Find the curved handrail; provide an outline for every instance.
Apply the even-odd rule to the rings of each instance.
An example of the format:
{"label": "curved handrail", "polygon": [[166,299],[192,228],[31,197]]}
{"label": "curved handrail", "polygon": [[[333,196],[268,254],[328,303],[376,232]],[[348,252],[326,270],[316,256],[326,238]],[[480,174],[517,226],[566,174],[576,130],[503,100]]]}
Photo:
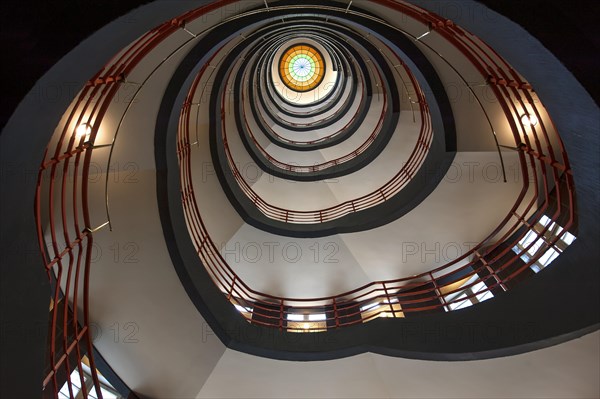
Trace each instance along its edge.
{"label": "curved handrail", "polygon": [[[233,175],[241,188],[262,213],[273,219],[293,223],[320,223],[339,218],[351,213],[365,209],[384,202],[400,190],[414,175],[424,159],[432,139],[432,133],[428,108],[422,92],[414,76],[409,74],[413,85],[416,89],[422,117],[425,122],[422,126],[417,143],[406,163],[400,171],[389,181],[383,186],[369,194],[328,208],[314,211],[294,211],[271,205],[258,196],[244,180],[235,163],[228,147],[225,134],[224,140],[228,163]],[[225,98],[222,97],[221,111],[222,129],[226,129],[224,121]],[[191,104],[193,95],[188,97],[186,103]],[[230,80],[228,75],[226,81]]]}
{"label": "curved handrail", "polygon": [[[270,155],[266,149],[262,146],[256,138],[248,122],[245,110],[246,109],[245,100],[245,91],[242,89],[242,114],[246,130],[249,134],[251,140],[263,156],[273,165],[278,168],[289,172],[302,173],[307,173],[321,171],[325,170],[331,167],[339,165],[354,159],[367,150],[374,141],[381,131],[385,114],[388,109],[387,98],[384,86],[384,99],[380,116],[377,124],[373,129],[373,131],[361,145],[355,150],[348,154],[342,156],[319,164],[309,165],[294,165],[281,161]],[[346,126],[350,125],[356,118],[355,114]],[[381,80],[381,75],[377,69],[380,82]],[[225,135],[224,142],[227,143],[227,138]],[[340,131],[346,130],[343,127]]]}
{"label": "curved handrail", "polygon": [[[299,140],[291,139],[275,131],[264,118],[260,112],[258,114],[262,125],[271,135],[275,137],[279,140],[286,143],[294,145],[311,145],[320,143],[329,140],[346,131],[351,124],[356,120],[356,115],[351,118],[344,126],[334,132],[323,137],[318,139],[312,140]],[[360,103],[364,96],[364,89],[361,95],[361,99],[357,101],[360,109]],[[256,98],[256,91],[255,96]]]}
{"label": "curved handrail", "polygon": [[[423,121],[417,143],[407,161],[402,168],[391,180],[372,192],[355,199],[349,200],[327,208],[311,211],[300,211],[287,209],[270,204],[257,195],[244,179],[233,159],[227,141],[226,128],[223,111],[221,113],[221,126],[225,150],[229,167],[238,184],[247,196],[264,215],[272,219],[293,223],[321,223],[339,218],[351,213],[366,209],[382,203],[401,190],[401,188],[409,182],[424,159],[431,142],[433,135],[428,108],[421,90],[412,76],[414,85],[417,89],[421,115]],[[225,110],[224,97],[222,97],[221,109]],[[383,116],[379,118],[378,127],[382,122]]]}
{"label": "curved handrail", "polygon": [[[218,285],[232,302],[241,307],[243,316],[254,324],[283,328],[288,326],[287,316],[293,312],[325,312],[326,327],[295,328],[289,330],[316,331],[363,322],[383,315],[384,309],[366,317],[364,312],[359,307],[381,298],[388,305],[390,313],[395,317],[401,313],[448,309],[449,305],[458,303],[458,298],[448,302],[444,298],[473,287],[480,281],[486,284],[485,292],[497,289],[507,290],[508,284],[542,256],[540,251],[527,262],[503,278],[500,274],[508,270],[523,253],[515,254],[495,270],[490,266],[507,256],[513,247],[529,230],[514,234],[528,222],[525,218],[539,199],[538,184],[533,185],[535,193],[521,217],[516,213],[527,192],[528,181],[524,178],[524,188],[509,214],[490,235],[466,254],[447,264],[415,276],[393,280],[372,282],[356,289],[339,295],[319,298],[289,298],[274,296],[251,289],[229,268],[216,247],[212,242],[198,214],[188,213],[189,200],[193,191],[192,185],[186,185],[184,201],[188,223],[197,218],[200,224],[196,226],[202,237],[199,242],[200,256]],[[573,184],[567,162],[563,165],[557,162],[548,162],[532,148],[526,135],[527,147],[520,147],[521,172],[525,178],[531,169],[538,182],[536,164],[541,162],[543,171],[546,166],[565,172],[570,207],[564,211],[559,200],[557,211],[549,218],[553,221],[567,211],[569,218],[561,232],[552,239],[541,244],[545,248],[551,248],[563,233],[571,227],[574,221],[573,198]],[[186,112],[183,108],[180,123],[182,181],[191,184],[191,175],[186,176],[185,165],[187,153],[185,149],[185,133],[189,126],[186,122]],[[545,173],[541,173],[545,203],[534,213],[533,221],[539,220],[547,208],[550,201],[548,183]],[[495,90],[508,119],[513,118],[514,112],[507,105],[509,96],[499,90]],[[519,219],[501,237],[490,245],[485,244],[497,235],[514,216]],[[521,133],[526,129],[519,121],[511,126],[517,144]],[[473,257],[467,264],[448,271],[457,261]],[[449,290],[450,286],[464,281],[473,276],[475,280]],[[547,229],[535,233],[540,240]],[[529,170],[525,163],[527,157],[532,165]],[[466,295],[466,299],[475,297],[478,292]],[[495,254],[502,244],[507,247]],[[566,162],[566,154],[563,148],[562,155]],[[557,180],[555,186],[561,196]],[[488,272],[487,276],[480,276],[481,272]],[[395,302],[402,311],[395,309]],[[559,177],[559,173],[554,173],[555,179]],[[424,12],[423,18],[430,17]]]}
{"label": "curved handrail", "polygon": [[[281,31],[281,30],[276,31],[271,35],[273,36],[277,35],[277,40],[270,43],[267,48],[261,46],[261,52],[263,53],[258,60],[264,60],[267,53],[272,53],[273,49],[292,39],[301,37],[306,38],[314,38],[318,36],[314,33],[321,30],[313,28],[307,32],[302,31],[284,34],[285,30]],[[280,124],[292,126],[307,127],[317,123],[321,123],[325,122],[335,115],[335,111],[328,117],[324,117],[318,122],[299,123],[290,121],[287,121],[276,114],[276,112],[270,112],[269,115]],[[287,116],[296,118],[310,115],[314,115],[314,111],[306,111]],[[333,53],[335,46],[328,42],[327,41],[328,52]],[[344,88],[340,87],[336,89],[337,92],[330,93],[333,97],[340,94],[343,89]],[[268,76],[268,72],[265,67],[264,72],[257,73],[256,76],[260,78],[264,73]],[[339,81],[349,78],[349,76],[345,76],[341,73],[341,80],[338,76]],[[325,101],[326,104],[331,102],[333,98],[330,98]],[[268,94],[267,97],[271,103],[273,100]],[[291,21],[290,24],[292,23],[296,26],[296,21]],[[273,55],[269,58],[272,59]]]}
{"label": "curved handrail", "polygon": [[[536,232],[536,242],[541,240],[543,249],[552,248],[563,233],[575,224],[574,184],[566,151],[551,121],[546,126],[543,109],[538,109],[528,86],[508,64],[483,42],[445,20],[408,4],[376,0],[426,24],[430,23],[454,47],[459,48],[491,86],[510,125],[519,153],[522,176],[528,177],[528,171],[534,174],[534,195],[523,211],[517,212],[529,187],[528,179],[524,179],[524,189],[508,215],[488,237],[461,258],[468,262],[460,267],[458,260],[418,275],[400,279],[372,282],[349,292],[321,298],[285,298],[258,292],[247,286],[224,261],[209,235],[199,215],[191,183],[189,167],[189,127],[184,123],[189,117],[189,106],[183,106],[178,137],[178,151],[182,168],[182,198],[187,223],[200,257],[216,284],[232,302],[251,312],[243,311],[242,315],[253,323],[282,329],[316,331],[360,323],[388,314],[394,317],[425,311],[441,311],[458,302],[456,298],[446,301],[449,296],[474,287],[480,282],[485,283],[485,290],[468,294],[465,298],[472,298],[481,292],[510,289],[511,283],[543,255],[540,250],[527,262],[517,263],[520,256],[535,244],[530,244],[521,253],[511,253],[513,245],[520,241],[542,214],[556,207],[549,220],[565,219],[563,229],[552,239],[545,239],[548,227]],[[81,370],[80,360],[87,352],[95,388],[100,385],[94,361],[89,309],[89,284],[94,232],[109,222],[94,227],[89,206],[88,182],[98,129],[123,79],[162,41],[194,19],[234,0],[222,0],[188,12],[149,31],[107,63],[80,92],[65,120],[46,150],[38,176],[34,208],[39,248],[43,265],[53,285],[48,364],[43,384],[56,397],[60,388],[58,374],[68,375],[75,369]],[[325,325],[307,329],[290,327],[287,316],[294,312],[323,312]],[[524,126],[519,116],[522,111],[534,113],[540,122],[538,127]],[[79,138],[74,129],[84,123],[92,127],[89,139]],[[381,301],[380,307],[370,313],[360,308]],[[223,21],[227,21],[266,11],[254,10]],[[65,171],[75,170],[73,184],[69,185]],[[532,215],[528,216],[538,201],[543,202]],[[45,244],[46,228],[52,242]],[[500,239],[494,237],[508,226]],[[88,397],[87,387],[82,387],[83,396]],[[373,19],[350,9],[353,14]],[[71,397],[74,390],[67,378]],[[557,198],[552,197],[552,183]],[[82,317],[76,311],[81,305]],[[427,104],[420,104],[423,113]],[[64,292],[60,283],[65,279]],[[286,5],[285,9],[300,9]],[[72,364],[74,355],[78,364]],[[97,388],[97,397],[103,397]],[[318,6],[313,8],[336,9]]]}
{"label": "curved handrail", "polygon": [[[84,383],[81,362],[85,355],[88,359],[95,396],[101,399],[100,384],[93,354],[92,330],[90,326],[89,305],[89,287],[93,246],[93,233],[110,224],[110,219],[98,226],[93,226],[89,203],[89,191],[90,169],[94,149],[113,147],[117,132],[113,137],[113,144],[94,145],[102,121],[125,76],[129,74],[156,45],[179,29],[179,22],[186,18],[195,19],[207,12],[233,2],[233,0],[222,0],[185,13],[181,18],[168,21],[145,33],[128,48],[112,57],[86,84],[75,99],[62,125],[52,137],[44,154],[37,178],[34,202],[34,214],[42,263],[53,288],[50,311],[50,335],[47,358],[48,362],[42,386],[50,395],[57,397],[62,384],[66,382],[69,395],[74,398],[74,391],[70,376],[73,370],[77,370],[81,378],[81,394],[86,399],[92,388]],[[85,135],[78,134],[77,128],[85,123],[90,129]],[[51,242],[45,243],[45,229],[47,229]],[[111,218],[106,201],[106,217]],[[58,242],[60,233],[65,243]],[[67,176],[74,176],[71,184]],[[82,309],[81,318],[77,310]],[[58,176],[62,169],[62,179]]]}

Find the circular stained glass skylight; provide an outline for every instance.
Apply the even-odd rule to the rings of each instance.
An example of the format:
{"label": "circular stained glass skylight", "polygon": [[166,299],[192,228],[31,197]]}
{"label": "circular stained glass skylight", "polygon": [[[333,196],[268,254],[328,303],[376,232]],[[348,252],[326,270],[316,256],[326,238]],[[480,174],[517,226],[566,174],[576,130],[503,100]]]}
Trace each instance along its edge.
{"label": "circular stained glass skylight", "polygon": [[311,90],[320,84],[323,78],[325,71],[325,64],[322,56],[320,52],[311,46],[303,44],[299,44],[291,47],[282,54],[279,67],[280,75],[285,85],[292,90],[301,92]]}

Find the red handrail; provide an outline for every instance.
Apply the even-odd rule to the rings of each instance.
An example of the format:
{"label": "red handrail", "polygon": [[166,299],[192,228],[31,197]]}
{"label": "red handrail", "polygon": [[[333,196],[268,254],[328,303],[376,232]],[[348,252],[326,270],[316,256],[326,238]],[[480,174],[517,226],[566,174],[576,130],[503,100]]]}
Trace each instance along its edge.
{"label": "red handrail", "polygon": [[[346,201],[332,207],[311,211],[301,211],[287,209],[270,204],[263,199],[247,184],[234,161],[227,142],[226,126],[224,118],[225,104],[225,96],[222,96],[221,107],[221,122],[224,147],[230,169],[239,186],[246,195],[264,215],[272,219],[292,223],[321,223],[339,218],[351,213],[366,209],[382,203],[402,189],[412,178],[424,159],[429,148],[433,135],[431,127],[429,111],[425,98],[413,75],[410,74],[411,79],[417,93],[421,114],[422,124],[417,145],[400,171],[389,181],[379,188],[370,193],[352,200]],[[195,93],[191,90],[185,103],[190,103]],[[224,81],[229,81],[232,71]],[[382,122],[382,115],[379,120],[378,127]],[[188,125],[185,129],[189,129]]]}
{"label": "red handrail", "polygon": [[[562,231],[551,239],[545,239],[550,224],[535,234],[543,249],[552,248],[563,233],[575,224],[574,184],[566,151],[553,123],[538,106],[528,85],[495,51],[468,32],[437,16],[411,5],[383,0],[374,1],[402,12],[426,25],[430,23],[436,32],[464,55],[488,81],[512,130],[516,146],[525,141],[519,155],[523,184],[520,195],[508,214],[491,234],[466,254],[447,264],[412,277],[372,282],[342,294],[319,298],[284,298],[253,290],[230,268],[211,239],[200,215],[191,178],[189,127],[189,104],[182,107],[178,137],[178,151],[181,169],[181,193],[186,221],[200,258],[216,284],[233,303],[253,310],[241,314],[254,324],[304,331],[303,327],[289,327],[288,314],[308,312],[325,314],[324,326],[311,327],[306,331],[320,331],[365,322],[388,312],[396,318],[409,313],[440,310],[458,301],[445,302],[445,298],[483,281],[487,290],[509,289],[513,281],[542,256],[543,251],[539,251],[521,266],[513,267],[522,254],[511,250],[530,230],[529,219],[533,224],[555,205],[550,221],[566,217]],[[146,33],[128,48],[111,59],[83,88],[64,119],[64,125],[52,138],[44,155],[38,175],[34,210],[42,263],[53,285],[47,369],[42,385],[56,398],[62,383],[67,382],[70,396],[75,393],[68,377],[76,368],[82,376],[81,361],[87,354],[97,397],[102,398],[94,360],[89,310],[89,289],[93,235],[98,227],[93,225],[89,202],[88,183],[95,140],[101,123],[122,82],[153,49],[187,22],[234,1],[222,0],[186,13]],[[245,192],[262,211],[279,220],[290,222],[321,222],[380,203],[394,194],[415,172],[432,140],[429,117],[423,117],[420,145],[413,150],[413,166],[397,175],[397,179],[372,194],[314,213],[271,207],[250,190]],[[519,107],[536,115],[540,124],[536,127],[523,126]],[[87,141],[75,134],[75,128],[87,122],[92,130]],[[533,197],[527,204],[524,200],[529,190],[528,171],[533,174]],[[375,302],[384,302],[384,309],[360,310]],[[428,115],[427,103],[419,100],[420,114]],[[71,168],[74,172],[72,185],[66,177]],[[196,79],[190,93],[195,91],[203,69]],[[88,398],[87,389],[82,382],[82,396]],[[494,237],[505,229],[501,238]],[[236,169],[236,178],[242,177]],[[479,293],[470,293],[468,299]]]}
{"label": "red handrail", "polygon": [[[535,175],[534,196],[525,206],[523,215],[528,215],[539,199],[544,201],[532,218],[539,221],[551,202],[549,182],[544,172],[546,167],[552,167],[556,195],[560,199],[561,193],[560,184],[561,172],[565,172],[570,207],[564,211],[559,200],[557,210],[550,218],[553,222],[567,211],[569,218],[561,233],[552,239],[543,243],[545,249],[551,248],[574,223],[573,197],[574,193],[572,178],[564,148],[561,152],[564,164],[557,162],[552,154],[550,164],[534,150],[540,146],[536,130],[532,129],[535,146],[531,146],[526,135],[527,146],[519,154],[523,178],[523,188],[511,210],[496,229],[469,252],[445,265],[409,278],[373,282],[348,292],[330,297],[314,298],[288,298],[275,296],[253,290],[244,283],[228,265],[210,238],[195,205],[190,203],[191,195],[183,198],[187,218],[192,232],[200,232],[202,246],[197,246],[201,258],[218,286],[227,287],[228,297],[232,302],[252,310],[241,314],[253,323],[283,329],[282,320],[287,320],[287,315],[293,312],[319,312],[332,313],[325,318],[326,326],[311,327],[307,331],[321,331],[328,328],[354,324],[380,316],[384,310],[368,315],[359,308],[381,298],[387,302],[393,314],[435,310],[439,310],[459,301],[446,302],[445,297],[472,287],[482,281],[487,284],[485,291],[497,289],[506,290],[510,282],[527,269],[542,256],[543,251],[538,251],[529,261],[506,276],[500,278],[500,273],[508,270],[522,254],[512,252],[512,248],[521,240],[528,230],[512,235],[527,222],[517,215],[517,210],[522,204],[529,187],[528,170]],[[484,63],[483,57],[473,55],[472,51],[486,52],[487,44],[464,39],[465,34],[451,23],[426,12],[421,12],[416,16],[424,23],[430,22],[448,38],[486,78],[491,70],[503,74],[505,70],[490,57],[490,64]],[[337,214],[322,211],[317,213],[303,212],[269,206],[245,184],[234,164],[229,160],[233,173],[241,187],[261,211],[271,217],[288,222],[303,220],[322,221]],[[492,88],[511,126],[516,144],[520,144],[520,134],[526,127],[522,125],[507,89]],[[188,149],[181,152],[182,184],[186,184],[186,193],[193,193]],[[189,122],[187,111],[182,109],[179,138],[182,148],[188,146]],[[516,214],[519,219],[500,238],[490,245],[485,244],[497,235]],[[531,93],[525,92],[527,97],[540,121],[542,116],[531,99]],[[190,90],[188,99],[192,97],[202,75],[202,70]],[[511,253],[513,255],[494,270],[491,266]],[[475,281],[450,289],[453,284],[463,282],[474,276]],[[457,268],[449,268],[472,256],[473,260]],[[427,112],[427,104],[420,99],[419,104],[422,114]],[[518,89],[527,88],[526,84],[511,88],[513,95],[518,95]],[[540,165],[542,171],[539,182],[535,165]],[[396,299],[400,310],[393,310],[392,299]],[[547,130],[542,123],[540,127],[549,143]],[[547,227],[535,235],[540,238],[547,232]],[[543,193],[538,192],[538,182],[543,186]],[[531,164],[531,170],[526,166],[526,156]],[[477,44],[474,49],[468,46],[469,42]],[[471,298],[483,291],[466,295]],[[507,247],[498,252],[501,244]],[[515,72],[505,63],[511,74]],[[311,215],[304,220],[300,215]],[[344,311],[351,312],[344,315],[339,314]],[[351,209],[356,210],[355,202]],[[487,271],[487,276],[480,276]]]}
{"label": "red handrail", "polygon": [[[270,126],[259,111],[258,115],[265,129],[267,129],[270,134],[276,137],[281,141],[289,144],[298,145],[311,145],[320,143],[330,139],[346,131],[351,124],[355,121],[357,115],[356,114],[341,128],[332,133],[318,139],[312,140],[297,140],[291,139],[280,134],[270,127]],[[363,89],[365,86],[365,80],[363,75],[361,73],[361,78]],[[364,96],[364,92],[361,92],[361,100]],[[245,110],[242,114],[246,115]],[[256,90],[254,96],[256,98]],[[334,114],[332,117],[336,115]],[[360,107],[360,101],[359,104]]]}
{"label": "red handrail", "polygon": [[[250,136],[251,141],[265,158],[274,166],[282,170],[298,173],[306,173],[322,171],[334,166],[339,165],[354,159],[362,153],[367,150],[369,146],[373,143],[381,131],[386,112],[388,108],[386,91],[384,85],[382,85],[384,99],[381,114],[377,123],[372,132],[362,144],[355,150],[348,154],[319,164],[309,165],[294,165],[283,162],[270,155],[266,149],[258,142],[250,126],[246,114],[245,97],[245,93],[242,89],[242,113],[246,129]],[[357,115],[355,114],[346,126],[350,124],[356,119]],[[263,125],[274,133],[273,129],[267,124]],[[376,70],[381,83],[381,75],[378,69]],[[227,131],[223,128],[223,135]],[[339,131],[345,131],[345,127]],[[327,137],[334,137],[335,134]],[[224,136],[224,141],[227,139]]]}
{"label": "red handrail", "polygon": [[[46,150],[39,170],[34,205],[34,213],[42,262],[53,287],[50,312],[48,363],[42,386],[52,396],[57,398],[63,383],[67,384],[69,396],[75,398],[75,391],[69,377],[74,369],[80,374],[81,395],[86,399],[90,393],[83,380],[82,359],[87,356],[96,397],[103,398],[94,359],[89,314],[89,288],[93,242],[93,233],[99,228],[92,225],[89,203],[88,185],[92,155],[99,126],[105,115],[123,80],[144,58],[155,47],[179,28],[178,23],[197,18],[207,12],[233,2],[232,0],[223,0],[195,9],[179,18],[164,23],[143,35],[128,48],[117,54],[87,82],[75,100],[62,128],[52,138]],[[77,137],[76,128],[85,122],[90,127],[89,138]],[[45,228],[51,240],[47,245],[45,241]],[[72,185],[67,178],[71,169],[73,178]],[[79,317],[78,309],[82,309],[82,318]],[[80,293],[84,303],[80,307]],[[62,178],[56,175],[62,170]],[[59,242],[60,235],[65,243]],[[63,226],[58,226],[58,219]]]}

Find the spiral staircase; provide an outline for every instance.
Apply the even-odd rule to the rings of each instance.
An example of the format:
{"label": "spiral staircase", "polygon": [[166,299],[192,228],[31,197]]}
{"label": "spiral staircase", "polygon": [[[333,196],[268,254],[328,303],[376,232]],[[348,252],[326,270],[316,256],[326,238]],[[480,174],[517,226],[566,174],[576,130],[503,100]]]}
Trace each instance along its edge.
{"label": "spiral staircase", "polygon": [[[598,109],[586,92],[561,64],[518,26],[476,2],[428,3],[385,0],[340,2],[242,1],[156,2],[135,10],[135,24],[112,23],[85,41],[50,72],[47,79],[78,78],[84,82],[73,95],[43,105],[35,121],[25,117],[33,105],[25,101],[3,133],[3,158],[10,148],[16,158],[25,127],[31,123],[32,149],[21,164],[35,165],[35,179],[14,179],[15,194],[29,193],[34,205],[21,204],[32,223],[23,223],[18,205],[6,226],[14,242],[28,243],[30,262],[42,272],[52,294],[38,313],[50,321],[36,341],[44,368],[38,384],[39,395],[52,398],[289,396],[380,397],[522,394],[507,381],[490,386],[479,382],[466,391],[446,382],[426,389],[428,376],[447,376],[450,368],[467,381],[501,370],[504,378],[519,360],[540,367],[553,356],[563,356],[565,369],[579,373],[565,377],[559,394],[585,395],[599,387],[583,378],[597,371],[597,353],[580,354],[582,343],[597,349],[598,307],[597,233]],[[552,374],[541,370],[527,389]]]}

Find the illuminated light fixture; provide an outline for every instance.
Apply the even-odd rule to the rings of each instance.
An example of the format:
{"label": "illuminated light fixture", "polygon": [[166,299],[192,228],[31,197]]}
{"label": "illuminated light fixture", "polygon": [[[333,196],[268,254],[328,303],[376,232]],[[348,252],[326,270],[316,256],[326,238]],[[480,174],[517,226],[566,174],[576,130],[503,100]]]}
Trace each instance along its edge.
{"label": "illuminated light fixture", "polygon": [[303,329],[309,329],[310,327],[309,323],[304,323],[303,325]]}
{"label": "illuminated light fixture", "polygon": [[536,126],[538,123],[538,118],[534,115],[525,114],[521,116],[521,121],[524,126]]}
{"label": "illuminated light fixture", "polygon": [[92,129],[90,125],[86,123],[81,123],[76,129],[76,137],[80,139],[80,138],[85,137],[85,141],[88,141],[91,134]]}

